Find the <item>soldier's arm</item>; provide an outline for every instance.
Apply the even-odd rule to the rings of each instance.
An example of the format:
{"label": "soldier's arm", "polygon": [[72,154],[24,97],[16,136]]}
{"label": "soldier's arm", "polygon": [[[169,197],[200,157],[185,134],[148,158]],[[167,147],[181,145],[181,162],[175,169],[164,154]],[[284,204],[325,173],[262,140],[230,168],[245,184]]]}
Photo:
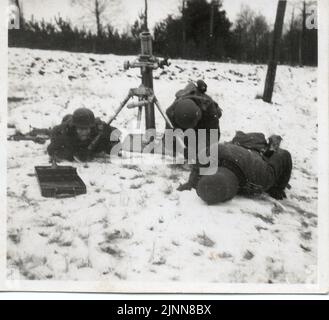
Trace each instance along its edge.
{"label": "soldier's arm", "polygon": [[51,141],[47,148],[47,150],[48,154],[52,157],[56,157],[58,159],[56,160],[63,159],[73,161],[73,153],[68,144],[67,137],[64,135],[59,127],[55,127],[52,131],[51,134]]}
{"label": "soldier's arm", "polygon": [[175,107],[175,102],[171,104],[166,111],[166,114],[169,119],[173,125],[174,123]]}
{"label": "soldier's arm", "polygon": [[214,102],[217,112],[219,120],[222,116],[222,110],[216,102]]}
{"label": "soldier's arm", "polygon": [[110,155],[111,152],[113,147],[119,143],[120,143],[121,132],[116,128],[107,124],[103,121],[99,121],[95,124],[97,125],[98,131],[101,136],[99,142],[97,147],[96,145],[96,151],[99,152],[103,151]]}
{"label": "soldier's arm", "polygon": [[50,156],[53,156],[56,152],[57,151],[61,149],[63,144],[61,139],[60,138],[60,131],[59,127],[55,127],[51,130],[50,139],[51,141],[47,148],[47,151]]}
{"label": "soldier's arm", "polygon": [[188,181],[185,183],[180,185],[177,189],[179,191],[191,190],[192,188],[196,188],[200,177],[199,176],[199,167],[198,165],[194,165],[191,171]]}
{"label": "soldier's arm", "polygon": [[120,130],[115,127],[109,126],[110,135],[110,139],[108,143],[106,153],[110,154],[114,146],[115,146],[121,143],[121,141],[120,139],[122,134]]}

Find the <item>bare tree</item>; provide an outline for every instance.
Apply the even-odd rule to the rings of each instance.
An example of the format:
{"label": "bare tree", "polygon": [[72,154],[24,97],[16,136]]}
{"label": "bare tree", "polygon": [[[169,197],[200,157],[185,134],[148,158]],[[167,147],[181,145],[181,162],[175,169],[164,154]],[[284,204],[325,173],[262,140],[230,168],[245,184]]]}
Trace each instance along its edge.
{"label": "bare tree", "polygon": [[291,18],[290,25],[289,33],[290,33],[290,52],[290,64],[293,65],[293,61],[294,43],[294,37],[293,35],[295,27],[295,5],[293,5]]}
{"label": "bare tree", "polygon": [[236,24],[242,28],[245,32],[249,32],[253,23],[254,18],[255,16],[255,12],[247,5],[242,5],[239,13],[238,14]]}
{"label": "bare tree", "polygon": [[183,58],[185,56],[186,42],[186,26],[185,17],[186,1],[188,0],[182,0],[182,5],[181,9],[182,17],[182,54]]}
{"label": "bare tree", "polygon": [[209,34],[211,38],[213,36],[214,26],[214,16],[215,12],[221,4],[222,3],[218,0],[212,0],[211,3],[210,21],[210,32]]}
{"label": "bare tree", "polygon": [[269,32],[269,28],[266,19],[263,15],[260,14],[254,17],[252,25],[250,29],[252,39],[253,49],[253,61],[257,63],[257,55],[259,47],[260,40],[264,37],[265,34]]}
{"label": "bare tree", "polygon": [[88,13],[93,15],[95,20],[97,36],[101,37],[103,30],[103,24],[102,22],[103,16],[111,1],[112,0],[71,0],[72,5],[78,5],[85,9]]}
{"label": "bare tree", "polygon": [[145,14],[142,12],[140,12],[139,16],[138,14],[138,19],[136,19],[134,23],[130,28],[131,35],[132,35],[134,39],[139,40],[141,32],[145,31],[149,31],[148,30],[145,26]]}
{"label": "bare tree", "polygon": [[310,30],[308,30],[306,26],[307,20],[309,13],[308,9],[317,4],[316,1],[310,0],[312,1],[291,0],[289,3],[291,7],[291,17],[287,34],[288,34],[287,41],[287,49],[289,53],[289,60],[291,64],[297,63],[300,66],[309,63],[308,60],[316,52],[312,53],[312,48],[313,49],[309,42],[313,37]]}
{"label": "bare tree", "polygon": [[303,51],[305,43],[305,39],[306,19],[306,1],[303,1],[302,16],[302,26],[300,35],[299,48],[299,65],[302,66],[303,66],[304,62],[303,55]]}
{"label": "bare tree", "polygon": [[23,6],[22,2],[18,0],[14,0],[14,4],[15,4],[19,11],[19,16],[21,28],[23,26],[24,22],[23,10]]}
{"label": "bare tree", "polygon": [[239,13],[238,14],[235,25],[235,32],[237,35],[238,44],[240,52],[239,55],[239,59],[242,60],[248,60],[249,48],[251,43],[252,43],[251,35],[251,31],[254,21],[255,16],[255,12],[247,5],[242,5]]}
{"label": "bare tree", "polygon": [[14,2],[16,6],[20,11],[21,9],[21,5],[19,0],[15,0]]}
{"label": "bare tree", "polygon": [[300,23],[301,25],[299,31],[299,40],[298,57],[298,61],[300,66],[303,66],[305,61],[304,60],[304,56],[303,56],[307,48],[306,43],[306,30],[307,8],[317,2],[312,1],[307,1],[303,0],[302,3],[302,7],[298,9],[300,9]]}

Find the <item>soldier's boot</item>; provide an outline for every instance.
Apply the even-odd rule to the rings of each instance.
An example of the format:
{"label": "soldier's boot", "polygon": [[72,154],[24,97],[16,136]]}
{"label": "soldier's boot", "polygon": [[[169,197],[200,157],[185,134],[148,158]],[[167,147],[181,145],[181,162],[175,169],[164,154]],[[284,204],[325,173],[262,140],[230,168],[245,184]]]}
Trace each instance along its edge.
{"label": "soldier's boot", "polygon": [[288,151],[283,149],[279,149],[278,151],[274,153],[268,161],[269,165],[271,165],[274,170],[275,176],[275,184],[266,192],[271,196],[276,199],[281,200],[286,197],[285,190],[289,185],[289,181],[291,176],[292,166],[292,160],[291,155]]}

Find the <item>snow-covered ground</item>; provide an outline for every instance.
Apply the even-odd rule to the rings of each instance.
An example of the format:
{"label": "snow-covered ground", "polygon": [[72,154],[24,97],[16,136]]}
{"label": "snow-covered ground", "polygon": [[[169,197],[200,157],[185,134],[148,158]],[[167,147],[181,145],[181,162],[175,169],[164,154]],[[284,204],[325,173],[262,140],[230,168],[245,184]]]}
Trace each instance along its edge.
{"label": "snow-covered ground", "polygon": [[[219,104],[224,112],[221,120],[222,140],[230,140],[237,130],[280,134],[283,138],[283,147],[292,152],[294,167],[291,182],[292,189],[287,191],[288,199],[278,202],[266,196],[252,199],[237,197],[227,203],[208,207],[199,199],[194,191],[178,192],[176,187],[187,179],[189,172],[179,167],[150,161],[134,166],[126,158],[120,162],[103,158],[87,164],[73,163],[87,186],[87,194],[71,199],[42,199],[34,170],[35,165],[47,165],[46,145],[36,144],[30,141],[8,141],[8,269],[19,270],[20,279],[36,279],[106,281],[190,282],[221,283],[314,283],[317,279],[317,148],[316,69],[279,66],[273,104],[266,104],[259,97],[263,89],[266,66],[174,60],[168,69],[155,71],[155,91],[162,106],[168,107],[173,100],[175,92],[185,86],[188,80],[204,79],[208,85],[208,92]],[[128,57],[19,49],[10,48],[9,53],[9,96],[8,135],[17,130],[28,132],[30,127],[45,128],[58,124],[64,115],[82,106],[91,108],[97,116],[107,120],[130,89],[140,84],[139,69],[123,72],[123,61],[135,57]],[[130,130],[136,125],[135,111],[125,109],[113,124],[119,128]],[[156,119],[160,132],[164,127],[164,122],[157,112]],[[147,160],[153,155],[144,155]]]}

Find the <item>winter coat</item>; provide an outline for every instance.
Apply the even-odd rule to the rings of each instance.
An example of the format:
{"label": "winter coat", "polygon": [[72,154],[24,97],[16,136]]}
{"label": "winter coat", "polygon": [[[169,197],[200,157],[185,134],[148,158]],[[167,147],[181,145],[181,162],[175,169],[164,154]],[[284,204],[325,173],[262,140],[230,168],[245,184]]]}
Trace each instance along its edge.
{"label": "winter coat", "polygon": [[[76,129],[72,124],[72,115],[64,116],[63,122],[59,125],[54,127],[51,133],[51,142],[47,149],[49,155],[70,161],[74,161],[74,156],[83,161],[87,160],[89,158],[94,156],[98,153],[103,152],[110,154],[113,147],[120,142],[120,135],[118,130],[114,127],[110,126],[98,118],[95,119],[95,126],[91,128],[91,132],[89,138],[85,141],[80,141],[77,136]],[[90,143],[98,136],[100,137],[92,151],[88,150]]]}
{"label": "winter coat", "polygon": [[205,94],[194,92],[190,94],[182,96],[178,96],[172,105],[167,109],[166,113],[172,124],[174,128],[179,128],[179,125],[175,121],[175,111],[177,107],[176,102],[181,99],[189,99],[193,100],[200,109],[202,116],[198,123],[194,129],[220,129],[219,124],[219,120],[222,116],[222,112],[218,105],[212,98]]}
{"label": "winter coat", "polygon": [[[292,168],[292,161],[290,153],[286,150],[280,149],[269,158],[265,158],[258,152],[230,143],[219,143],[221,144],[211,146],[209,156],[209,163],[218,163],[217,167],[225,167],[231,170],[238,177],[240,188],[240,192],[244,193],[263,192],[270,192],[274,190],[283,191],[288,185],[290,179]],[[199,171],[201,166],[209,167],[209,164],[205,165],[197,164],[193,169],[189,181],[190,185],[195,187],[199,178]],[[217,159],[211,160],[211,157],[215,157],[216,155],[218,162],[213,161]],[[218,155],[212,151],[217,147]]]}
{"label": "winter coat", "polygon": [[[222,115],[222,110],[214,100],[209,96],[203,93],[200,93],[194,85],[195,84],[190,83],[184,89],[177,92],[175,101],[172,104],[166,111],[166,113],[174,128],[175,129],[180,129],[185,130],[178,125],[175,120],[175,113],[177,106],[176,102],[182,99],[190,99],[194,101],[201,111],[201,118],[195,127],[193,128],[196,132],[196,146],[198,146],[198,129],[206,129],[206,146],[203,146],[208,148],[210,145],[210,130],[215,128],[218,132],[216,143],[220,138],[220,131],[219,120]],[[185,139],[184,142],[187,147],[188,145],[187,143],[188,139]],[[187,157],[187,150],[184,151],[185,157]],[[170,128],[167,123],[166,130]],[[196,148],[196,152],[198,152],[198,148]]]}

